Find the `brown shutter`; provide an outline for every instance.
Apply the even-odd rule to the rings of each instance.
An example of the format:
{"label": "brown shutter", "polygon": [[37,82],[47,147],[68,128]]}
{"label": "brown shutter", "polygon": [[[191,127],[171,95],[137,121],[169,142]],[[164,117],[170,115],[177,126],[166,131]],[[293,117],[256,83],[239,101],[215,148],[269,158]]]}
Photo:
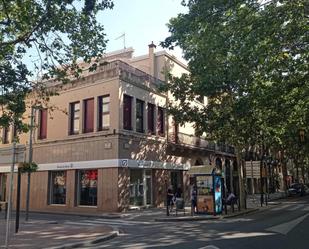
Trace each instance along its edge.
{"label": "brown shutter", "polygon": [[124,99],[123,114],[123,128],[129,130],[131,130],[132,129],[131,124],[132,123],[131,121],[132,103],[132,98],[130,96],[124,95]]}
{"label": "brown shutter", "polygon": [[84,100],[84,109],[85,107],[84,116],[84,131],[85,133],[89,132],[93,132],[94,128],[94,100],[93,98],[91,99]]}
{"label": "brown shutter", "polygon": [[147,119],[148,123],[148,133],[150,134],[154,134],[154,106],[155,105],[148,103],[148,117],[147,115],[148,121]]}
{"label": "brown shutter", "polygon": [[157,129],[160,136],[164,136],[164,112],[163,108],[159,107],[158,108],[157,126]]}
{"label": "brown shutter", "polygon": [[41,109],[40,112],[40,116],[39,133],[39,139],[46,139],[47,137],[47,109]]}

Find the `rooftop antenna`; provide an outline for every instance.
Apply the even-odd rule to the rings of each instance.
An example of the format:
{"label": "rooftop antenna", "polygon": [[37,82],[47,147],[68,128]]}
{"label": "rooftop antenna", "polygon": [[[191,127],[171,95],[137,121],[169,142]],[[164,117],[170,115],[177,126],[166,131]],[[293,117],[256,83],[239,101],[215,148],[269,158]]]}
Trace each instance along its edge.
{"label": "rooftop antenna", "polygon": [[120,37],[115,38],[115,40],[121,39],[122,37],[123,41],[123,48],[126,49],[125,38],[125,34],[126,36],[125,31],[124,33],[119,36]]}

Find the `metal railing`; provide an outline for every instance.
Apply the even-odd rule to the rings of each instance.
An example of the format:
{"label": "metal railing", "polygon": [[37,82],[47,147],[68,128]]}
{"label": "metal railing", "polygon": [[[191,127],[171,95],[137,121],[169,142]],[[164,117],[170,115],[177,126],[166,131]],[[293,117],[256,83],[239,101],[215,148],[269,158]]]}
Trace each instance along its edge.
{"label": "metal railing", "polygon": [[229,145],[216,143],[212,141],[209,141],[203,138],[192,135],[184,134],[185,133],[180,133],[174,134],[176,133],[173,133],[169,134],[169,142],[177,144],[180,144],[194,147],[199,148],[215,151],[227,153],[231,154],[235,154],[235,152],[234,147]]}

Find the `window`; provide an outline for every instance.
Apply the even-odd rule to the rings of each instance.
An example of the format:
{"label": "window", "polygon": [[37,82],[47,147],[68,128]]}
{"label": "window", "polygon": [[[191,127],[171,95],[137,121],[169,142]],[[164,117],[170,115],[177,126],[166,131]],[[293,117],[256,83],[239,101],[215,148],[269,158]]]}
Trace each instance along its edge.
{"label": "window", "polygon": [[40,109],[39,112],[39,131],[38,138],[41,139],[46,139],[47,137],[47,109]]}
{"label": "window", "polygon": [[9,143],[10,131],[10,127],[3,127],[2,144],[3,142],[3,144],[7,144]]}
{"label": "window", "polygon": [[64,171],[52,171],[50,174],[50,204],[65,204],[66,202],[66,172]]}
{"label": "window", "polygon": [[110,125],[110,96],[108,95],[104,95],[106,96],[101,96],[98,98],[98,102],[99,108],[98,107],[99,112],[98,119],[98,130],[100,131],[106,129],[108,129]]}
{"label": "window", "polygon": [[144,132],[144,126],[143,124],[144,120],[143,116],[144,112],[144,102],[140,100],[137,99],[136,102],[136,131],[142,133]]}
{"label": "window", "polygon": [[164,135],[165,129],[164,131],[165,125],[164,110],[163,108],[159,107],[158,108],[157,123],[157,129],[158,133],[160,136],[164,136]]}
{"label": "window", "polygon": [[94,99],[92,98],[93,99],[88,99],[83,101],[84,105],[84,116],[83,121],[84,133],[93,132],[94,130]]}
{"label": "window", "polygon": [[148,104],[147,120],[148,122],[148,133],[151,134],[155,134],[154,116],[154,114],[155,106],[153,104],[149,103]]}
{"label": "window", "polygon": [[79,183],[78,192],[78,204],[81,205],[92,206],[96,206],[97,204],[97,184],[98,170],[79,170],[78,173],[78,185]]}
{"label": "window", "polygon": [[80,103],[78,102],[73,102],[75,103],[70,103],[70,131],[69,133],[70,135],[74,134],[78,134],[79,132],[79,125],[80,107]]}
{"label": "window", "polygon": [[132,97],[127,95],[124,95],[123,106],[123,128],[127,130],[132,130]]}
{"label": "window", "polygon": [[6,183],[7,179],[6,174],[0,173],[0,201],[6,201],[6,185],[7,181]]}

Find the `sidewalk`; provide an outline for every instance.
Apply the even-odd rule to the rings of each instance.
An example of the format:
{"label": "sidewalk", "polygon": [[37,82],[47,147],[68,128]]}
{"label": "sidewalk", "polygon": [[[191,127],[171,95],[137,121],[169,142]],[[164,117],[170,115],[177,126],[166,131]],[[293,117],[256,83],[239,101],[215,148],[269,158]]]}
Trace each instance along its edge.
{"label": "sidewalk", "polygon": [[[108,226],[86,226],[81,227],[64,224],[62,224],[55,222],[43,220],[32,220],[28,222],[21,222],[18,235],[14,233],[15,223],[12,219],[10,223],[10,229],[9,248],[27,248],[31,249],[52,248],[74,248],[78,245],[80,246],[88,243],[95,244],[114,237],[118,235],[118,233]],[[5,240],[5,232],[6,222],[1,215],[0,224],[0,248],[4,248]]]}

